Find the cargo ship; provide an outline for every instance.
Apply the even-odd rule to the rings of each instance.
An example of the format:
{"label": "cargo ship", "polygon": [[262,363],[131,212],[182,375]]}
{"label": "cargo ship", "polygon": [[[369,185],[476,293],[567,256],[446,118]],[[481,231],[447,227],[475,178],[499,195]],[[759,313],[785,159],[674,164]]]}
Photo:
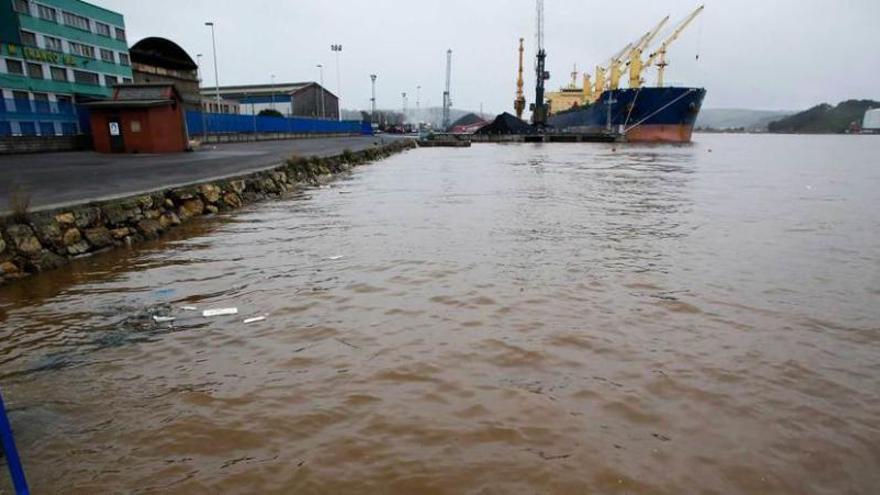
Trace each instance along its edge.
{"label": "cargo ship", "polygon": [[549,132],[596,134],[608,131],[621,133],[630,142],[657,142],[680,143],[690,142],[695,122],[700,111],[707,90],[700,88],[677,87],[644,87],[646,88],[606,90],[592,103],[551,114],[548,119]]}
{"label": "cargo ship", "polygon": [[[547,132],[588,134],[619,133],[631,142],[654,142],[685,143],[691,141],[694,126],[706,95],[706,89],[696,87],[664,86],[665,69],[668,65],[666,55],[670,46],[705,8],[700,6],[674,28],[669,36],[651,53],[647,50],[669,20],[668,15],[653,29],[612,56],[607,65],[596,67],[592,82],[590,74],[583,74],[582,88],[577,85],[578,71],[575,65],[570,85],[555,92],[547,93],[548,116],[546,122]],[[657,67],[657,81],[654,87],[646,86],[643,76],[652,67]],[[620,87],[626,79],[629,84],[628,88]],[[650,54],[643,60],[644,53]]]}

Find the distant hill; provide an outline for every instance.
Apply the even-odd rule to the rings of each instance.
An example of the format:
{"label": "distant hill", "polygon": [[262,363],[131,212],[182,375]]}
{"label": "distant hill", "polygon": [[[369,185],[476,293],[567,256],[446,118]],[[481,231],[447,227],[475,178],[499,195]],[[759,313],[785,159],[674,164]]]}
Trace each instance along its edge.
{"label": "distant hill", "polygon": [[768,126],[769,132],[782,133],[846,133],[854,122],[860,124],[867,110],[873,108],[880,108],[880,102],[869,100],[847,100],[835,106],[825,103],[816,106],[808,110],[771,122]]}
{"label": "distant hill", "polygon": [[696,124],[696,128],[705,128],[717,130],[744,129],[748,131],[765,131],[769,123],[786,117],[796,113],[792,111],[775,111],[744,109],[703,109],[699,115]]}

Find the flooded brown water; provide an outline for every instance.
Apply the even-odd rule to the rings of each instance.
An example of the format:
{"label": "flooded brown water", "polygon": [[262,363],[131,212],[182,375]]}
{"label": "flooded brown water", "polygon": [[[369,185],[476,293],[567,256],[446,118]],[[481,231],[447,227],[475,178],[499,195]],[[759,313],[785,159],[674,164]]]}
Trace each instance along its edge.
{"label": "flooded brown water", "polygon": [[[361,169],[329,186],[192,224],[160,242],[79,262],[68,268],[0,289],[0,378],[34,493],[570,494],[597,493],[656,494],[877,494],[880,477],[880,139],[868,137],[702,136],[689,147],[582,145],[479,145],[467,150],[429,149],[413,151]],[[207,319],[181,307],[239,307],[240,315]],[[153,314],[176,316],[174,324],[153,322]],[[244,326],[243,318],[267,314],[267,320]]]}

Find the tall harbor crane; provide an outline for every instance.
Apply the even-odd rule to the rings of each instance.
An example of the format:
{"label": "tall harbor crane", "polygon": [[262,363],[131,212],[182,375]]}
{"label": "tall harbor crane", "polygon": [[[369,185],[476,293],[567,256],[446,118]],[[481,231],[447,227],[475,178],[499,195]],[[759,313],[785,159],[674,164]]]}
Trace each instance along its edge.
{"label": "tall harbor crane", "polygon": [[[664,87],[665,68],[669,65],[666,61],[666,54],[669,46],[679,38],[682,33],[704,9],[706,5],[700,5],[697,9],[684,19],[667,39],[663,41],[657,51],[651,54],[643,66],[648,68],[656,62],[658,69],[658,78],[657,87]],[[630,67],[631,78],[636,77],[633,73],[633,67]],[[641,84],[640,74],[639,76],[639,84]]]}
{"label": "tall harbor crane", "polygon": [[524,52],[524,38],[519,38],[519,59],[518,72],[516,96],[514,103],[514,107],[517,118],[521,120],[525,108],[526,102],[524,94],[523,64]]}
{"label": "tall harbor crane", "polygon": [[533,112],[532,119],[533,125],[543,129],[546,125],[548,115],[547,106],[545,99],[545,81],[550,79],[550,74],[545,70],[546,62],[546,52],[544,48],[544,0],[536,0],[536,39],[537,43],[536,70],[536,91],[535,102],[530,106]]}
{"label": "tall harbor crane", "polygon": [[451,95],[451,75],[452,51],[450,48],[447,52],[447,62],[446,71],[445,90],[443,94],[443,123],[442,123],[444,131],[448,130],[451,124],[450,119],[450,111],[452,106]]}

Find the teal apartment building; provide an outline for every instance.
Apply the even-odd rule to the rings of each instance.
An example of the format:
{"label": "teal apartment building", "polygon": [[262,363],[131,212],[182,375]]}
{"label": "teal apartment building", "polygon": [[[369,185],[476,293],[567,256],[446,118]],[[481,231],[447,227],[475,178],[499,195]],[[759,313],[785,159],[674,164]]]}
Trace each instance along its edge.
{"label": "teal apartment building", "polygon": [[110,97],[113,85],[132,82],[132,73],[123,15],[79,0],[0,0],[0,136],[45,136],[72,135],[82,132],[75,104]]}

